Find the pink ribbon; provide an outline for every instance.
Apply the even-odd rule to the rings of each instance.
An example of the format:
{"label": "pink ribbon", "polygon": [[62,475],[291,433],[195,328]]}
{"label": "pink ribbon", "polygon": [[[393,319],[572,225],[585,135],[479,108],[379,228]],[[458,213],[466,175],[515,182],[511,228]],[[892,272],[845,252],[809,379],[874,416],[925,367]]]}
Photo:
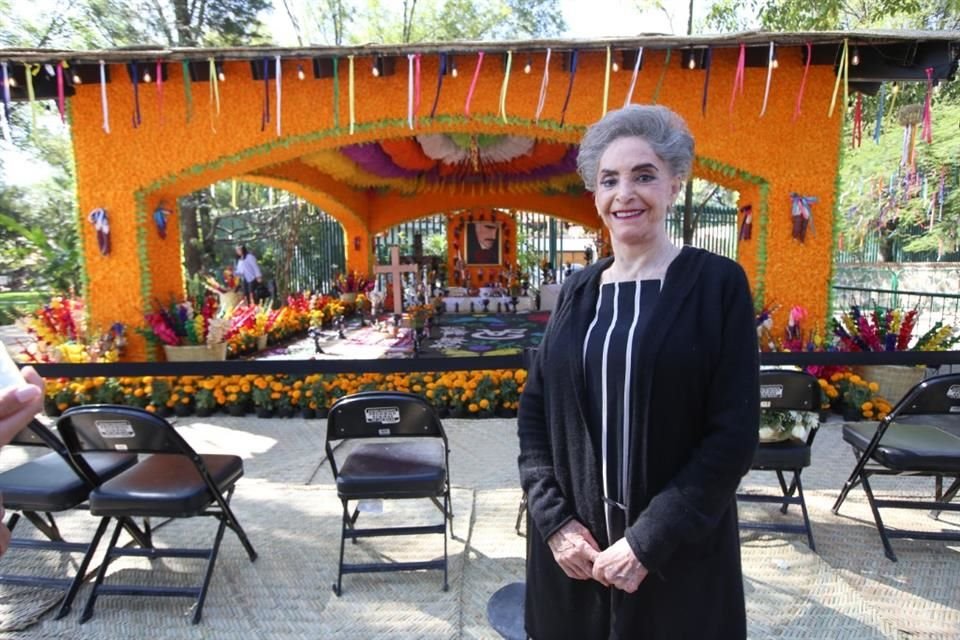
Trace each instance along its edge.
{"label": "pink ribbon", "polygon": [[811,63],[812,55],[812,46],[810,42],[806,42],[807,51],[806,62],[798,94],[793,117],[794,121],[798,118],[801,112],[801,106],[807,78]]}
{"label": "pink ribbon", "polygon": [[56,68],[57,88],[57,104],[60,117],[62,122],[65,122],[65,102],[63,68],[64,63],[62,62],[57,64]]}
{"label": "pink ribbon", "polygon": [[729,110],[732,114],[737,93],[743,94],[744,84],[745,58],[745,45],[740,43],[739,50],[739,55],[733,85],[732,93],[729,108]]}
{"label": "pink ribbon", "polygon": [[464,111],[466,116],[470,116],[470,108],[474,93],[479,77],[484,55],[484,51],[479,51],[476,65],[466,99]]}
{"label": "pink ribbon", "polygon": [[933,85],[932,80],[933,67],[928,67],[925,69],[927,78],[927,88],[924,105],[922,120],[921,139],[929,144],[932,143],[932,105],[931,107]]}

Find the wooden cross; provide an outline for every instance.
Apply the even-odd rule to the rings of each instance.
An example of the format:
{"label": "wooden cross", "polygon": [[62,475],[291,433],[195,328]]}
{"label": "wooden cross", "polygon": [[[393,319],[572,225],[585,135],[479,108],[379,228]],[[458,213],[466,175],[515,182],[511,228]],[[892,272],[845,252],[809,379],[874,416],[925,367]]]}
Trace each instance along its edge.
{"label": "wooden cross", "polygon": [[401,277],[403,273],[410,272],[416,272],[419,268],[415,265],[402,265],[400,262],[398,246],[391,246],[391,263],[388,265],[378,265],[374,267],[374,272],[378,274],[382,273],[388,275],[392,278],[393,290],[394,314],[402,314],[402,286]]}

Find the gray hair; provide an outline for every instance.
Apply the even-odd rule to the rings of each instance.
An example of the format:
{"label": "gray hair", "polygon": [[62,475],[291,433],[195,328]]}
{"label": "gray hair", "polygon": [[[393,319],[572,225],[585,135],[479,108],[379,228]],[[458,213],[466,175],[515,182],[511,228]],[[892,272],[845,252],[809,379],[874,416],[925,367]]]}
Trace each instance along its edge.
{"label": "gray hair", "polygon": [[685,180],[690,174],[694,155],[694,140],[684,120],[677,114],[664,106],[631,104],[621,109],[610,111],[600,120],[588,128],[580,144],[577,162],[577,170],[587,190],[595,191],[600,158],[611,143],[622,137],[640,137],[650,144],[655,154],[669,166],[673,174]]}

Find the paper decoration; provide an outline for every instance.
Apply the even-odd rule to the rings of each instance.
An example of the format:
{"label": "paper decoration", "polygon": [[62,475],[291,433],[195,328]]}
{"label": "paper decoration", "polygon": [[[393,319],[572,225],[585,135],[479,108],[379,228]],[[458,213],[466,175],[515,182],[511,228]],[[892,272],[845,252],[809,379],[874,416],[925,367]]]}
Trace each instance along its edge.
{"label": "paper decoration", "polygon": [[159,237],[162,239],[166,239],[167,229],[167,218],[173,213],[164,206],[165,202],[161,202],[153,212],[153,219],[158,232]]}
{"label": "paper decoration", "polygon": [[90,212],[88,216],[88,221],[93,224],[96,233],[99,251],[104,257],[110,253],[110,229],[109,222],[106,210],[102,208],[97,208]]}
{"label": "paper decoration", "polygon": [[792,204],[791,208],[792,224],[792,237],[802,243],[805,239],[806,233],[808,228],[812,229],[812,205],[818,201],[818,198],[810,196],[803,196],[796,193],[791,193]]}
{"label": "paper decoration", "polygon": [[739,240],[750,240],[752,236],[753,212],[752,205],[745,205],[739,209],[742,216],[738,237]]}

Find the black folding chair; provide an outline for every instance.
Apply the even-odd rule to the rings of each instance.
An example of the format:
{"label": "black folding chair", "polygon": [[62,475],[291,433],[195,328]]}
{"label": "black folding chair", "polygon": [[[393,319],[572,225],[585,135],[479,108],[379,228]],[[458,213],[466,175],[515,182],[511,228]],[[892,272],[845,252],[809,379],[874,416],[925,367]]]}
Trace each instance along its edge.
{"label": "black folding chair", "polygon": [[[0,584],[5,584],[64,589],[65,593],[56,617],[61,618],[69,612],[74,598],[84,579],[99,536],[95,536],[92,542],[68,542],[63,536],[53,515],[81,507],[86,503],[90,492],[103,480],[111,478],[135,464],[137,460],[136,456],[128,453],[92,453],[84,456],[75,462],[70,456],[63,442],[46,426],[35,419],[13,438],[11,445],[50,448],[51,452],[34,458],[0,473],[0,488],[5,508],[11,513],[5,525],[13,533],[21,518],[30,522],[46,539],[14,537],[11,541],[11,548],[55,551],[73,554],[85,554],[73,577],[46,576],[0,573]],[[136,531],[131,522],[130,531]]]}
{"label": "black folding chair", "polygon": [[[325,447],[343,509],[338,574],[333,590],[338,597],[342,592],[342,574],[437,569],[443,569],[443,591],[448,589],[446,524],[449,519],[452,534],[452,510],[450,494],[448,442],[441,423],[432,406],[420,396],[406,393],[370,391],[342,397],[329,410]],[[443,534],[444,546],[442,560],[368,563],[344,563],[345,539],[350,538],[355,544],[359,538],[427,534]],[[443,514],[444,520],[439,524],[369,528],[359,529],[356,524],[360,511],[359,501],[379,499],[387,500],[429,498]],[[340,465],[335,458],[335,449],[351,440],[376,438],[377,442],[353,443]],[[349,506],[350,500],[358,503],[351,514]]]}
{"label": "black folding chair", "polygon": [[[887,528],[881,517],[880,508],[932,510],[931,517],[938,518],[940,511],[960,511],[960,505],[952,502],[960,487],[960,374],[948,374],[929,378],[914,386],[884,419],[877,423],[870,422],[848,423],[843,426],[843,439],[851,445],[857,458],[857,463],[832,508],[835,515],[849,493],[856,485],[862,485],[867,496],[886,555],[892,562],[897,560],[890,542],[891,537],[930,540],[960,541],[960,529],[935,531]],[[879,499],[875,497],[869,478],[876,476],[921,476],[935,478],[933,499]],[[943,491],[943,478],[951,478],[952,482],[947,490]]]}
{"label": "black folding chair", "polygon": [[[778,480],[781,495],[738,492],[736,497],[739,502],[780,504],[780,513],[785,515],[790,505],[799,505],[802,513],[802,524],[774,521],[740,521],[740,527],[745,529],[789,533],[805,533],[810,550],[816,551],[802,486],[801,471],[811,464],[811,447],[818,429],[813,427],[804,442],[789,440],[778,442],[759,442],[750,470],[775,472]],[[788,410],[793,411],[814,412],[818,410],[820,402],[819,384],[814,376],[803,372],[787,370],[760,370],[761,411]],[[792,473],[792,478],[788,486],[784,473]]]}
{"label": "black folding chair", "polygon": [[[95,547],[111,519],[118,521],[81,617],[83,623],[92,616],[97,597],[101,595],[142,595],[196,597],[193,624],[199,623],[225,528],[229,526],[236,534],[252,562],[258,556],[229,506],[236,483],[243,474],[242,460],[236,455],[197,454],[166,420],[141,409],[110,405],[88,405],[67,410],[58,420],[58,427],[70,452],[74,457],[97,451],[122,451],[132,453],[153,454],[93,490],[89,499],[90,513],[102,518],[93,545]],[[110,561],[122,556],[138,556],[152,559],[172,557],[206,559],[207,563],[201,586],[187,587],[103,584]],[[220,521],[212,546],[207,548],[159,548],[154,545],[148,519],[145,535],[138,548],[118,547],[117,542],[124,520],[133,517],[186,518],[208,515]]]}

